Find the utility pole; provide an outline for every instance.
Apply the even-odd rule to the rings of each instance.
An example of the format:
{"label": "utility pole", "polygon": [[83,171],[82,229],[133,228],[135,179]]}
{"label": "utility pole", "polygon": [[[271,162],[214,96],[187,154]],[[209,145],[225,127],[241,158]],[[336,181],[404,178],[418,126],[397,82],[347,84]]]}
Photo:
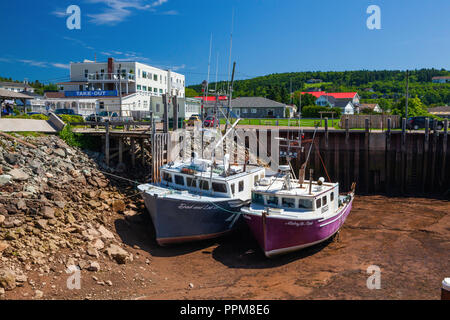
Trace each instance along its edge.
{"label": "utility pole", "polygon": [[409,70],[407,70],[406,73],[406,99],[405,114],[405,118],[408,119],[408,107],[409,91]]}
{"label": "utility pole", "polygon": [[[177,94],[175,95],[174,95],[172,99],[173,111],[173,129],[174,133],[177,129],[178,131],[178,101]],[[178,93],[178,90],[176,90],[177,92]]]}
{"label": "utility pole", "polygon": [[168,110],[168,103],[167,99],[168,95],[167,94],[163,94],[162,98],[164,107],[164,116],[163,114],[164,121],[164,128],[163,126],[164,133],[168,133],[169,131],[169,127]]}
{"label": "utility pole", "polygon": [[121,71],[121,64],[119,64],[119,68],[118,72],[119,78],[119,108],[120,112],[119,110],[120,117],[122,117],[122,99],[121,84],[121,80],[122,76]]}

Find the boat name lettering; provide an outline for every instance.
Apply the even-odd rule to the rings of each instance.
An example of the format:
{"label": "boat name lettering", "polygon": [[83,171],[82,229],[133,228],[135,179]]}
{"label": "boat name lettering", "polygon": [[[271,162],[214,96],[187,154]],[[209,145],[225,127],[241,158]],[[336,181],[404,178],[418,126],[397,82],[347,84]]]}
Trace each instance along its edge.
{"label": "boat name lettering", "polygon": [[211,205],[196,205],[192,204],[190,205],[183,203],[181,203],[178,208],[181,210],[211,210],[215,209],[215,206]]}
{"label": "boat name lettering", "polygon": [[290,221],[286,223],[286,225],[299,227],[300,226],[309,226],[313,225],[313,222],[309,221],[303,222],[296,222]]}

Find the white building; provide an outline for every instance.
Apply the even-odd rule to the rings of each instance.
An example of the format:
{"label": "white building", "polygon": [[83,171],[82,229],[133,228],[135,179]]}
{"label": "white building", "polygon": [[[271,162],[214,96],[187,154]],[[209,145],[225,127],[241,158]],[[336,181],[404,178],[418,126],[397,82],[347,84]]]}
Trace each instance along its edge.
{"label": "white building", "polygon": [[30,86],[26,83],[5,82],[4,82],[0,82],[0,89],[3,89],[15,92],[20,92],[18,93],[25,91],[29,92],[34,93],[34,88]]}
{"label": "white building", "polygon": [[[162,95],[178,96],[179,117],[184,118],[185,79],[184,75],[168,70],[164,70],[137,62],[116,62],[110,57],[107,62],[94,62],[86,60],[81,63],[71,63],[70,70],[70,82],[57,83],[61,92],[47,94],[46,106],[54,109],[70,107],[78,114],[85,116],[98,112],[105,111],[120,112],[120,93],[122,97],[122,116],[146,117],[151,112],[159,116],[163,114]],[[171,106],[169,106],[169,117],[171,114]]]}

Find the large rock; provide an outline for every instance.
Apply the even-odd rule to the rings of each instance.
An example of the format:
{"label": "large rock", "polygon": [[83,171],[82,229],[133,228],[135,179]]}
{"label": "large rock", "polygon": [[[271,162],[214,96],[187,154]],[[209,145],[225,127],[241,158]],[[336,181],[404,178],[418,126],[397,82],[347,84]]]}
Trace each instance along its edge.
{"label": "large rock", "polygon": [[42,216],[47,219],[55,219],[55,210],[52,208],[48,206],[45,206],[41,211]]}
{"label": "large rock", "polygon": [[64,150],[60,148],[53,150],[53,153],[59,156],[64,158],[66,157],[66,153],[65,150]]}
{"label": "large rock", "polygon": [[12,290],[16,288],[16,281],[15,274],[10,270],[6,268],[2,268],[4,269],[0,269],[0,287],[1,287],[8,291]]}
{"label": "large rock", "polygon": [[104,226],[100,226],[98,229],[98,231],[101,235],[101,238],[106,239],[114,239],[114,234],[105,228]]}
{"label": "large rock", "polygon": [[110,258],[115,260],[118,264],[125,264],[127,260],[128,258],[129,260],[129,254],[123,249],[117,245],[111,244],[106,250],[106,252]]}
{"label": "large rock", "polygon": [[8,243],[4,241],[0,241],[0,253],[5,250],[9,247],[9,244]]}
{"label": "large rock", "polygon": [[11,176],[13,180],[18,181],[25,181],[29,179],[29,175],[24,172],[23,170],[19,169],[14,169],[10,171],[9,170],[9,175]]}
{"label": "large rock", "polygon": [[126,206],[123,200],[117,200],[113,202],[112,207],[113,211],[118,213],[123,212],[126,210]]}
{"label": "large rock", "polygon": [[0,226],[2,226],[2,225],[5,220],[6,219],[4,215],[0,215]]}
{"label": "large rock", "polygon": [[9,153],[5,153],[3,156],[6,162],[10,164],[11,165],[15,165],[17,163],[18,159],[17,155],[15,154]]}
{"label": "large rock", "polygon": [[4,185],[8,183],[12,180],[12,176],[10,175],[0,175],[0,186]]}

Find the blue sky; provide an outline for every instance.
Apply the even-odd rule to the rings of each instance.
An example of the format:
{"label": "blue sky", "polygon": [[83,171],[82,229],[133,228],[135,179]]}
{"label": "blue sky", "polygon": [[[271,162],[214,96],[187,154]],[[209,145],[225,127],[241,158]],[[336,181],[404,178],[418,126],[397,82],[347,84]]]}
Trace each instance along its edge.
{"label": "blue sky", "polygon": [[[123,60],[136,60],[160,67],[170,68],[186,75],[187,84],[196,84],[207,78],[210,38],[212,33],[213,41],[210,80],[215,80],[217,54],[219,54],[219,79],[227,79],[232,14],[235,10],[232,59],[237,61],[237,78],[241,79],[274,73],[304,71],[323,71],[399,69],[411,69],[429,67],[450,69],[450,0],[421,1],[417,0],[344,0],[340,1],[330,0],[89,0],[72,0],[44,1],[0,1],[0,27],[2,31],[2,48],[0,52],[0,75],[20,80],[26,78],[46,82],[68,80],[69,76],[68,64],[72,61],[81,61],[85,59],[104,61],[110,56]],[[65,12],[67,7],[73,4],[81,7],[81,30],[67,30]],[[381,30],[369,30],[365,23],[369,16],[366,12],[369,5],[378,5],[381,10]]]}

